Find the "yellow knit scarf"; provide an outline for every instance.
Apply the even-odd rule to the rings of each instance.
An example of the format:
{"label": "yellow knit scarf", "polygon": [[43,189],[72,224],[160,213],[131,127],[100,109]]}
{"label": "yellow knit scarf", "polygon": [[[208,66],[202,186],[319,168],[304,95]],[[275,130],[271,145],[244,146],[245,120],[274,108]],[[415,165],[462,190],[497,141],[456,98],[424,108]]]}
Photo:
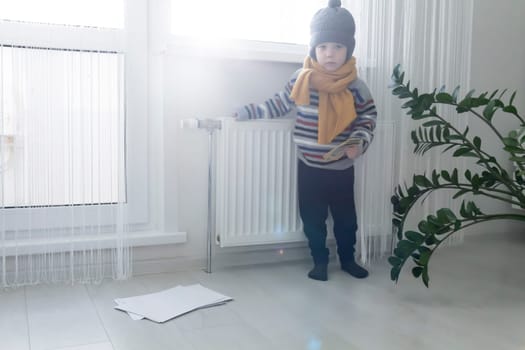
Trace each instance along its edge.
{"label": "yellow knit scarf", "polygon": [[340,133],[347,128],[350,123],[356,118],[356,114],[353,95],[348,89],[348,85],[357,78],[356,63],[355,57],[353,57],[337,70],[333,72],[326,71],[318,62],[307,56],[303,65],[303,69],[299,75],[295,83],[291,93],[291,97],[297,105],[310,105],[310,88],[317,89],[319,93],[318,144],[328,144]]}

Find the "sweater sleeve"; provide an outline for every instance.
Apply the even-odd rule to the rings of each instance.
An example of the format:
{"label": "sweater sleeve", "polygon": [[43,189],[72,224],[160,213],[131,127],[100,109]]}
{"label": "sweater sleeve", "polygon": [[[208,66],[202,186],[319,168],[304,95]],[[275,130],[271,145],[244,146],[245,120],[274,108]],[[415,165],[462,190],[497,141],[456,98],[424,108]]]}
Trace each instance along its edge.
{"label": "sweater sleeve", "polygon": [[351,128],[350,137],[356,137],[362,139],[363,152],[364,154],[372,141],[374,136],[374,130],[376,126],[377,112],[374,101],[368,87],[362,80],[358,79],[349,86],[350,90],[354,96],[357,118],[352,123]]}
{"label": "sweater sleeve", "polygon": [[270,119],[285,117],[295,106],[294,102],[290,98],[290,94],[297,76],[295,73],[282,90],[275,94],[270,98],[259,104],[250,103],[239,108],[236,112],[236,119],[239,120]]}

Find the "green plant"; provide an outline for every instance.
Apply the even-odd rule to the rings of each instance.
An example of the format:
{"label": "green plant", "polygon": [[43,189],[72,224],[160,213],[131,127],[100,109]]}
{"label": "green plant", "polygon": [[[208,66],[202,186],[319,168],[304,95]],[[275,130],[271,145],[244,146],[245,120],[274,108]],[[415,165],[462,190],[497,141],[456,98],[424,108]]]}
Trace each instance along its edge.
{"label": "green plant", "polygon": [[[391,279],[397,282],[402,268],[410,258],[415,265],[411,271],[415,278],[421,278],[425,286],[429,287],[429,263],[436,249],[453,234],[470,226],[493,220],[507,219],[525,222],[525,215],[514,211],[507,213],[486,214],[472,201],[463,199],[458,214],[449,208],[441,208],[433,215],[429,215],[418,223],[417,230],[405,230],[405,223],[413,208],[433,192],[440,190],[451,190],[454,200],[468,194],[487,197],[523,208],[525,208],[525,122],[513,104],[517,92],[513,92],[507,104],[502,99],[507,91],[500,92],[496,90],[490,94],[486,92],[476,96],[474,90],[467,93],[462,99],[458,99],[459,87],[455,88],[452,93],[446,93],[445,88],[428,93],[420,93],[417,88],[411,89],[410,82],[404,83],[405,74],[397,65],[392,74],[392,93],[400,99],[409,99],[401,106],[413,120],[420,121],[420,126],[411,133],[415,154],[422,155],[434,148],[442,148],[442,153],[451,152],[453,157],[470,157],[478,165],[477,170],[469,169],[460,175],[457,168],[450,170],[433,170],[431,174],[417,174],[413,176],[411,184],[396,187],[392,200],[394,217],[393,223],[398,242],[389,261],[391,265]],[[482,146],[482,139],[478,136],[471,137],[468,126],[461,131],[450,118],[446,119],[437,112],[436,105],[446,105],[456,109],[458,119],[465,113],[475,116],[473,122],[477,120],[487,125],[501,143],[503,148],[509,155],[509,159],[515,163],[517,171],[510,173]],[[521,126],[517,131],[511,131],[507,137],[503,136],[492,121],[497,113],[517,119]]]}

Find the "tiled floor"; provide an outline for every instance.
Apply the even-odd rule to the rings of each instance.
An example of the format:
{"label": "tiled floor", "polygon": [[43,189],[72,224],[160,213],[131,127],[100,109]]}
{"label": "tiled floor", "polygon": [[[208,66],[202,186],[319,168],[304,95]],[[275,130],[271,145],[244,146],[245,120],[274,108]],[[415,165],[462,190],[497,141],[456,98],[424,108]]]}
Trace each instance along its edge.
{"label": "tiled floor", "polygon": [[[173,349],[180,350],[264,349],[303,350],[402,349],[449,350],[480,349],[525,350],[525,233],[503,238],[498,236],[469,239],[463,246],[444,249],[434,258],[431,273],[431,288],[427,289],[407,273],[396,286],[389,279],[389,269],[387,263],[376,263],[371,268],[371,276],[365,280],[356,280],[341,272],[334,263],[330,268],[329,282],[318,282],[305,278],[310,263],[304,262],[221,269],[209,274],[199,271],[141,276],[120,282],[108,281],[99,285],[52,286],[44,285],[0,292],[0,350],[154,350]],[[157,324],[146,320],[133,321],[125,314],[113,309],[113,299],[157,291],[177,285],[198,283],[234,298],[232,302],[222,306],[200,310],[162,324]]]}

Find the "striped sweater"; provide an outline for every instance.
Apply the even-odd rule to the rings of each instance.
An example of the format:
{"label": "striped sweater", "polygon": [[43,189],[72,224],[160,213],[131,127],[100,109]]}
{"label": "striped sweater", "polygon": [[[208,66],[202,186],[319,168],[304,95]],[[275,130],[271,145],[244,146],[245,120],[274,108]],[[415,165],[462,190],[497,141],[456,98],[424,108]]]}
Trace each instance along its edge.
{"label": "striped sweater", "polygon": [[310,89],[310,106],[297,106],[289,97],[300,70],[297,70],[292,76],[283,90],[261,104],[248,104],[237,111],[237,120],[258,119],[266,118],[270,119],[284,117],[294,109],[296,110],[296,116],[294,132],[294,140],[298,149],[298,157],[309,166],[337,170],[347,169],[353,165],[353,160],[346,157],[338,160],[327,161],[323,159],[323,155],[342,142],[351,137],[357,137],[361,139],[364,153],[373,139],[373,132],[375,128],[377,112],[373,99],[367,86],[361,79],[357,78],[348,87],[354,97],[357,116],[355,120],[329,144],[325,145],[318,144],[318,110],[319,96],[316,90]]}

